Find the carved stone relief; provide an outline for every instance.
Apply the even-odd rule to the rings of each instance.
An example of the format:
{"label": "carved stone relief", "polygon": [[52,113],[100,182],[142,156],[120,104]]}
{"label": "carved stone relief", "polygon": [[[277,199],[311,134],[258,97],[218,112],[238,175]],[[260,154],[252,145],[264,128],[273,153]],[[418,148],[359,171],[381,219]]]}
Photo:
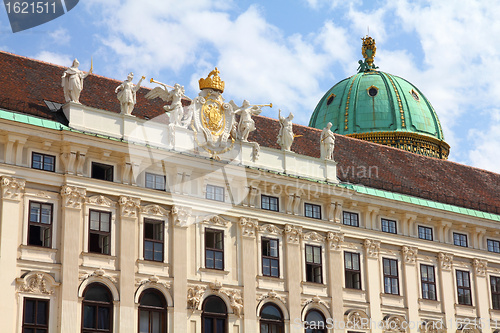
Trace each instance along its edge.
{"label": "carved stone relief", "polygon": [[71,208],[80,209],[82,205],[86,198],[86,189],[77,187],[64,185],[61,189],[60,193],[63,198],[63,203],[65,207]]}
{"label": "carved stone relief", "polygon": [[16,279],[17,290],[20,292],[39,294],[47,295],[51,295],[55,292],[55,287],[59,285],[59,283],[53,283],[54,279],[48,274],[43,272],[30,272],[23,277]]}
{"label": "carved stone relief", "polygon": [[258,223],[256,219],[252,219],[241,217],[239,221],[239,224],[241,228],[242,236],[247,237],[251,237],[251,238],[255,237],[255,230],[258,224]]}
{"label": "carved stone relief", "polygon": [[342,244],[344,240],[344,233],[336,232],[328,232],[327,235],[327,239],[330,245],[330,249],[335,250],[340,250],[342,246]]}
{"label": "carved stone relief", "polygon": [[380,241],[376,240],[365,239],[364,243],[364,247],[366,251],[367,256],[373,258],[375,258],[379,256],[380,248]]}
{"label": "carved stone relief", "polygon": [[286,236],[286,241],[290,243],[293,243],[298,244],[300,240],[300,238],[302,234],[302,227],[298,226],[294,226],[286,223],[284,231]]}
{"label": "carved stone relief", "polygon": [[417,247],[413,247],[403,246],[402,248],[403,258],[405,263],[408,264],[415,264],[417,259],[418,252],[418,248]]}
{"label": "carved stone relief", "polygon": [[0,183],[2,190],[2,198],[14,200],[20,200],[22,192],[24,191],[26,181],[24,179],[16,178],[6,176],[0,177]]}
{"label": "carved stone relief", "polygon": [[451,269],[453,265],[453,254],[449,253],[440,252],[438,255],[438,260],[440,264],[441,269],[446,270],[451,270]]}

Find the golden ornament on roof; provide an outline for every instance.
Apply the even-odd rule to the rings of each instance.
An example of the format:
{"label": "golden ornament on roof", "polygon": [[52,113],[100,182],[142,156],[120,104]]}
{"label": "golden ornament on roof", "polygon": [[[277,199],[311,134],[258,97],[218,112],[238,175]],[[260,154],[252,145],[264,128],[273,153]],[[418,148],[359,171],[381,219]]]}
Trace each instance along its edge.
{"label": "golden ornament on roof", "polygon": [[225,83],[219,76],[219,71],[216,66],[215,69],[210,72],[206,79],[201,78],[199,81],[199,86],[200,90],[207,89],[211,89],[222,92],[224,91]]}
{"label": "golden ornament on roof", "polygon": [[376,53],[376,49],[375,40],[371,37],[367,36],[363,38],[362,37],[363,42],[362,47],[362,54],[365,59],[366,63],[370,66],[370,69],[373,65],[374,59]]}

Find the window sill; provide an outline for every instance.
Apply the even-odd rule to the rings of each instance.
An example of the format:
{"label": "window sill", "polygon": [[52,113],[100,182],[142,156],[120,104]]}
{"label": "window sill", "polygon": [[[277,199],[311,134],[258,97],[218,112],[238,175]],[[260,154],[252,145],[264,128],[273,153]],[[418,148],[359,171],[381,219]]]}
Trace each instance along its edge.
{"label": "window sill", "polygon": [[24,245],[20,245],[20,249],[23,250],[27,250],[36,252],[49,253],[57,253],[57,249],[54,249],[50,247],[46,247],[34,245],[26,245],[22,244]]}
{"label": "window sill", "polygon": [[258,279],[270,281],[275,282],[285,282],[285,280],[280,277],[267,276],[263,275],[258,275],[257,277]]}
{"label": "window sill", "polygon": [[163,261],[158,261],[143,259],[138,259],[137,262],[139,264],[145,265],[149,265],[165,267],[170,267],[170,264]]}
{"label": "window sill", "polygon": [[313,282],[307,281],[303,281],[302,280],[301,285],[305,286],[320,287],[324,287],[327,286],[323,283]]}
{"label": "window sill", "polygon": [[114,256],[106,254],[99,253],[93,252],[84,252],[80,253],[84,256],[89,257],[91,257],[105,259],[109,260],[110,259],[115,260],[116,258],[116,256]]}
{"label": "window sill", "polygon": [[214,273],[222,275],[227,275],[231,272],[228,271],[215,269],[201,267],[199,270],[201,272],[210,273]]}

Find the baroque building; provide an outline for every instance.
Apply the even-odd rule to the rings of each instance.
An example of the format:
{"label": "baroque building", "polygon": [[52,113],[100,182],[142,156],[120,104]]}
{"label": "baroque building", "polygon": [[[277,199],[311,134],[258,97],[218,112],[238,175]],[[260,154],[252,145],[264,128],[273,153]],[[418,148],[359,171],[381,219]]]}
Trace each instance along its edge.
{"label": "baroque building", "polygon": [[[68,69],[0,51],[1,92],[0,101],[0,284],[2,332],[284,332],[497,332],[500,318],[500,175],[445,160],[450,147],[444,142],[438,118],[424,95],[406,80],[377,70],[373,63],[374,49],[368,40],[358,74],[335,85],[319,103],[311,118],[311,127],[292,125],[293,114],[277,120],[259,116],[261,106],[223,100],[224,83],[217,68],[200,81],[200,94],[188,99],[180,85],[140,89],[132,83],[133,74],[124,83],[79,71],[77,64]],[[61,86],[61,73],[66,73],[64,92]]]}

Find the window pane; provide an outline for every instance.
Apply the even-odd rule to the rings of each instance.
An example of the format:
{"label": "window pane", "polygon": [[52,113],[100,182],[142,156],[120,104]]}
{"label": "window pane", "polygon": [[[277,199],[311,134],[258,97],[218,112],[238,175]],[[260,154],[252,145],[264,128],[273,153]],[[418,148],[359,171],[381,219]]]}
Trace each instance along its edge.
{"label": "window pane", "polygon": [[140,309],[139,316],[139,322],[140,320],[139,327],[139,332],[142,333],[149,333],[149,311],[141,310]]}
{"label": "window pane", "polygon": [[309,262],[313,262],[313,250],[311,246],[306,246],[306,261]]}
{"label": "window pane", "polygon": [[277,320],[281,320],[282,318],[281,313],[276,306],[275,306],[271,304],[266,304],[263,308],[261,312],[261,318],[264,319]]}
{"label": "window pane", "polygon": [[47,307],[48,303],[49,302],[40,300],[36,303],[38,303],[37,319],[37,324],[40,325],[47,325]]}
{"label": "window pane", "polygon": [[353,265],[352,260],[352,255],[349,253],[345,253],[345,268],[350,269],[352,269]]}
{"label": "window pane", "polygon": [[213,318],[205,318],[204,321],[204,333],[214,333],[213,326]]}
{"label": "window pane", "polygon": [[30,203],[30,222],[36,222],[36,223],[40,222],[39,218],[40,214],[40,205],[36,203]]}
{"label": "window pane", "polygon": [[35,324],[35,301],[26,299],[25,301],[24,314],[24,323],[33,324]]}
{"label": "window pane", "polygon": [[208,248],[215,248],[215,236],[213,231],[207,230],[206,229],[205,240],[205,246]]}
{"label": "window pane", "polygon": [[357,254],[353,254],[352,256],[353,264],[352,268],[355,270],[360,270],[359,261],[359,255]]}
{"label": "window pane", "polygon": [[216,239],[215,248],[218,249],[223,249],[223,233],[221,232],[217,232],[215,233]]}
{"label": "window pane", "polygon": [[273,257],[278,257],[278,241],[276,240],[271,240],[270,243],[270,253],[269,255]]}
{"label": "window pane", "polygon": [[152,326],[151,332],[154,333],[160,333],[161,327],[161,318],[160,313],[155,311],[156,312],[152,312],[152,319],[151,328]]}
{"label": "window pane", "polygon": [[218,269],[223,269],[223,254],[224,253],[216,251],[218,252],[215,252],[215,268]]}
{"label": "window pane", "polygon": [[99,230],[99,212],[93,211],[91,211],[90,214],[90,229],[93,230]]}
{"label": "window pane", "polygon": [[94,306],[85,305],[84,308],[83,328],[96,328],[95,325],[95,315],[96,307]]}
{"label": "window pane", "polygon": [[211,250],[207,250],[206,253],[206,267],[209,268],[214,268],[214,251]]}
{"label": "window pane", "polygon": [[317,247],[314,247],[314,263],[320,264],[321,262],[321,248]]}
{"label": "window pane", "polygon": [[263,275],[269,276],[271,272],[270,265],[270,259],[264,258],[263,259]]}
{"label": "window pane", "polygon": [[217,333],[224,333],[225,331],[225,319],[218,319],[220,318],[216,319],[216,325]]}
{"label": "window pane", "polygon": [[163,244],[161,243],[155,243],[154,246],[154,260],[157,261],[162,261],[163,259]]}
{"label": "window pane", "polygon": [[101,223],[101,231],[105,232],[109,232],[110,230],[110,214],[106,213],[100,213]]}
{"label": "window pane", "polygon": [[98,310],[98,329],[109,329],[110,320],[109,313],[109,308],[105,307],[99,307]]}
{"label": "window pane", "polygon": [[271,260],[271,275],[277,277],[279,276],[279,265],[278,260]]}
{"label": "window pane", "polygon": [[145,241],[144,246],[145,246],[144,253],[144,258],[147,260],[153,260],[153,252],[154,254],[153,247],[153,242],[149,241]]}
{"label": "window pane", "polygon": [[45,204],[43,206],[42,204],[41,215],[41,223],[46,224],[50,224],[52,219],[51,220],[52,207],[51,205]]}

